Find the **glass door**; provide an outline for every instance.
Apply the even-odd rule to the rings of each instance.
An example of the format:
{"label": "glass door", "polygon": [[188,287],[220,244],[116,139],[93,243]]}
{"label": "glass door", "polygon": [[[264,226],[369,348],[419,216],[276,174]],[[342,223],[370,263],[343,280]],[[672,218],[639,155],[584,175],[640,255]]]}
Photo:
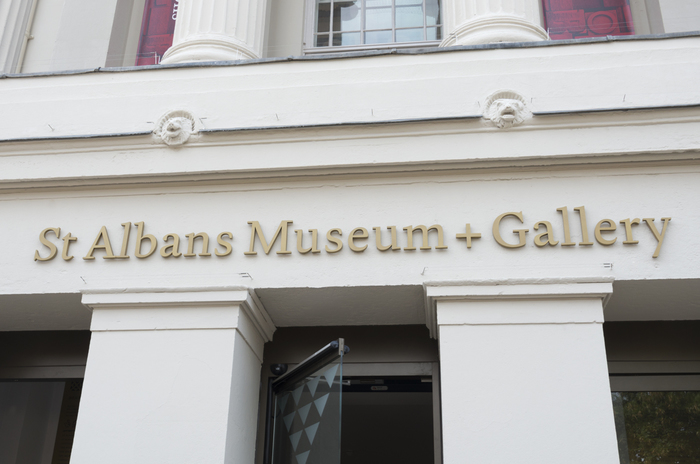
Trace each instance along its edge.
{"label": "glass door", "polygon": [[271,443],[267,449],[266,464],[340,464],[342,385],[342,363],[344,355],[349,351],[342,338],[330,343],[293,369],[272,382],[269,390],[268,411],[268,439]]}

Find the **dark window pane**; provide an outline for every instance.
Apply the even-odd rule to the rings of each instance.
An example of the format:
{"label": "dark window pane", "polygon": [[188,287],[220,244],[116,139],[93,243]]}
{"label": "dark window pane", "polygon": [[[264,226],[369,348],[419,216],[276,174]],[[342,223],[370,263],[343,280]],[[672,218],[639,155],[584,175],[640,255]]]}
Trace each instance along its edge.
{"label": "dark window pane", "polygon": [[318,3],[318,13],[317,32],[329,32],[330,28],[330,19],[331,3]]}
{"label": "dark window pane", "polygon": [[316,37],[316,41],[315,46],[318,47],[325,47],[329,45],[329,36],[327,35],[319,35],[317,36]]}

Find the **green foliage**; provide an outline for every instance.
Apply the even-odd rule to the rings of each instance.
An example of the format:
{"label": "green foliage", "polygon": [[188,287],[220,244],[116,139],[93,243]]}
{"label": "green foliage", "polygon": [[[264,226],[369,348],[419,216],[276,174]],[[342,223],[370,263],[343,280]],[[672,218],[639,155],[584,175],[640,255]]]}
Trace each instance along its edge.
{"label": "green foliage", "polygon": [[622,397],[630,463],[637,462],[667,464],[700,464],[700,392],[623,392]]}

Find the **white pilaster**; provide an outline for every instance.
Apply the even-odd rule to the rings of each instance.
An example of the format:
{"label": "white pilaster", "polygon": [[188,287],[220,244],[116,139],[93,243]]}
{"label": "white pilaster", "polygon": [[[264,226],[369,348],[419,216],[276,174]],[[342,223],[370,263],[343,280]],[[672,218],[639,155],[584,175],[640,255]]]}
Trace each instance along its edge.
{"label": "white pilaster", "polygon": [[540,0],[443,0],[443,6],[445,30],[445,38],[439,46],[443,47],[461,45],[471,45],[504,42],[524,42],[548,40],[548,35],[542,27]]}
{"label": "white pilaster", "polygon": [[200,462],[215,463],[253,463],[259,391],[260,369],[265,341],[270,339],[274,327],[245,289],[206,291],[117,293],[83,294],[83,303],[93,310],[92,333],[84,384],[71,460],[72,464],[94,463],[171,464]]}
{"label": "white pilaster", "polygon": [[19,72],[18,66],[27,38],[27,32],[28,24],[34,5],[34,0],[3,0],[0,4],[0,74],[5,73],[15,73]]}
{"label": "white pilaster", "polygon": [[180,0],[178,10],[172,47],[165,53],[161,63],[175,63],[253,59],[262,57],[267,0]]}
{"label": "white pilaster", "polygon": [[454,464],[470,461],[496,464],[523,463],[595,462],[601,464],[619,464],[617,445],[602,328],[604,299],[612,293],[612,283],[572,283],[426,287],[427,301],[435,309],[439,337],[442,405],[442,427],[444,464]]}

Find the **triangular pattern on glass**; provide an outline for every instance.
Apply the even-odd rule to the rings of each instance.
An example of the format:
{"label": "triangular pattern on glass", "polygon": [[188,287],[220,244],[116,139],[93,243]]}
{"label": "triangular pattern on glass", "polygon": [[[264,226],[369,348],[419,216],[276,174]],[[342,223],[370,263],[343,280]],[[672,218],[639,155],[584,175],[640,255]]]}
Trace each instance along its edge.
{"label": "triangular pattern on glass", "polygon": [[300,464],[305,464],[308,458],[308,456],[310,452],[310,450],[303,453],[296,455],[297,463]]}
{"label": "triangular pattern on glass", "polygon": [[320,378],[318,375],[311,380],[307,383],[307,385],[312,396],[314,396],[319,382]]}
{"label": "triangular pattern on glass", "polygon": [[323,396],[314,401],[314,405],[315,405],[317,410],[318,410],[319,415],[322,415],[324,409],[327,401],[329,397],[329,394],[327,394]]}
{"label": "triangular pattern on glass", "polygon": [[331,387],[335,378],[339,366],[337,363],[328,369],[322,374],[325,378],[327,382],[329,387]]}
{"label": "triangular pattern on glass", "polygon": [[294,401],[295,405],[298,405],[301,394],[302,394],[304,385],[302,385],[300,386],[294,390],[293,390],[292,394]]}
{"label": "triangular pattern on glass", "polygon": [[321,423],[316,423],[304,429],[308,438],[310,443],[312,444],[316,433],[320,424]]}
{"label": "triangular pattern on glass", "polygon": [[296,411],[283,417],[283,420],[286,427],[287,431],[289,431],[293,421]]}
{"label": "triangular pattern on glass", "polygon": [[284,412],[284,409],[289,398],[289,394],[288,393],[278,398],[278,405],[281,412]]}
{"label": "triangular pattern on glass", "polygon": [[294,451],[296,451],[301,435],[303,431],[300,431],[293,434],[289,435]]}
{"label": "triangular pattern on glass", "polygon": [[298,412],[301,418],[303,423],[305,424],[307,417],[311,407],[311,403],[308,404],[298,409]]}

